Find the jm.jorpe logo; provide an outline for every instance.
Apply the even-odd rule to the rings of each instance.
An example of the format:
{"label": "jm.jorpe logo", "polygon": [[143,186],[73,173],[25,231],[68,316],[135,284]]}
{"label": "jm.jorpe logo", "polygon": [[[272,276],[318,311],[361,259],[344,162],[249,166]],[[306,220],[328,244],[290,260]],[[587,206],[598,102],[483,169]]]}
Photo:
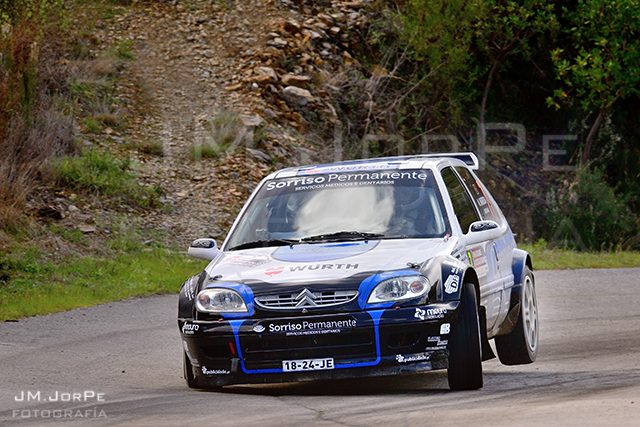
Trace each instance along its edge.
{"label": "jm.jorpe logo", "polygon": [[82,403],[84,407],[88,402],[100,403],[105,402],[105,394],[89,390],[74,392],[55,391],[48,393],[44,393],[41,391],[28,390],[19,392],[14,398],[15,402],[34,403],[40,403],[44,402],[53,403],[61,403],[65,404],[66,408],[13,409],[12,414],[13,418],[31,419],[49,418],[60,419],[81,418],[85,419],[90,418],[107,418],[106,412],[98,407],[77,409],[67,407],[69,403]]}
{"label": "jm.jorpe logo", "polygon": [[16,402],[88,402],[93,401],[100,402],[104,402],[104,393],[97,393],[94,391],[89,390],[80,392],[62,392],[56,391],[46,394],[39,391],[29,391],[22,391],[17,395],[14,398]]}

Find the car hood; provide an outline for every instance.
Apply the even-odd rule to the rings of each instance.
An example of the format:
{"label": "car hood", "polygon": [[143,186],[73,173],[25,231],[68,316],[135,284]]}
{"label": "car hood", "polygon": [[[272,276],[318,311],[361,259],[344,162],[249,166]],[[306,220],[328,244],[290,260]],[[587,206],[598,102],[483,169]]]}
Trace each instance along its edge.
{"label": "car hood", "polygon": [[326,282],[344,279],[350,276],[370,272],[374,274],[387,271],[406,269],[408,263],[420,264],[436,255],[451,254],[454,245],[451,239],[401,239],[322,243],[275,247],[259,248],[236,251],[224,252],[206,268],[207,273],[219,281],[230,282],[253,283],[257,282],[279,284],[306,282]]}

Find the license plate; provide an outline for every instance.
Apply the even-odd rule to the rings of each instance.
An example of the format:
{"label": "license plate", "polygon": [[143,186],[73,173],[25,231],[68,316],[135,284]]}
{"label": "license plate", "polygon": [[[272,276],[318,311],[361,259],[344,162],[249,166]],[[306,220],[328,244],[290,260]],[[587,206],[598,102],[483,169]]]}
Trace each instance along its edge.
{"label": "license plate", "polygon": [[282,362],[284,372],[304,371],[325,370],[329,370],[334,369],[334,362],[333,358],[325,358],[321,359],[312,359],[290,360],[286,360]]}

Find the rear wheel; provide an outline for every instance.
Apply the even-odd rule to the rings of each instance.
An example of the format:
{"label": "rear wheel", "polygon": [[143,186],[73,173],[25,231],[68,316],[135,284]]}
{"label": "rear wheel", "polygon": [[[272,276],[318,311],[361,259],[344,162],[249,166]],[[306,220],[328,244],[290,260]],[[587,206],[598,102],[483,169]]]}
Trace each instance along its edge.
{"label": "rear wheel", "polygon": [[536,359],[538,347],[538,320],[537,303],[533,273],[526,266],[523,274],[524,278],[522,284],[520,306],[520,310],[517,321],[512,332],[506,335],[496,337],[495,342],[498,355],[501,362],[506,365],[515,365],[532,363]]}
{"label": "rear wheel", "polygon": [[449,343],[449,357],[448,380],[449,385],[452,390],[472,390],[481,388],[483,384],[481,339],[476,292],[475,287],[468,283],[463,286],[460,303],[458,317],[452,328]]}

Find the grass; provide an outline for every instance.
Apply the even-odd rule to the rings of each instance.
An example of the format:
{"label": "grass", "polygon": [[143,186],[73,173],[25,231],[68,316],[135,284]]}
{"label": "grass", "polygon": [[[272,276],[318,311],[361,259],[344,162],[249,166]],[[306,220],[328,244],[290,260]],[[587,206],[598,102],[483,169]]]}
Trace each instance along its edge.
{"label": "grass", "polygon": [[139,186],[135,180],[135,176],[131,170],[131,162],[129,158],[120,159],[105,150],[87,150],[78,156],[67,156],[53,163],[53,174],[57,184],[70,190],[91,193],[117,198],[123,202],[143,207],[154,207],[157,203],[158,189]]}
{"label": "grass", "polygon": [[133,253],[121,253],[114,257],[101,258],[97,257],[72,258],[56,263],[46,259],[37,249],[30,248],[13,254],[13,259],[0,260],[0,321],[9,320],[67,310],[135,297],[178,292],[183,281],[202,270],[206,263],[189,259],[182,254],[162,248],[151,248]]}
{"label": "grass", "polygon": [[581,252],[565,249],[547,249],[546,242],[542,241],[533,245],[529,244],[518,245],[520,248],[526,250],[531,255],[533,263],[534,269],[539,270],[568,269],[609,268],[636,268],[640,267],[640,252],[634,251],[613,251],[591,252]]}
{"label": "grass", "polygon": [[10,235],[0,231],[0,321],[10,320],[62,311],[136,297],[178,292],[181,285],[186,279],[199,272],[206,266],[207,262],[188,258],[184,252],[172,246],[171,237],[160,231],[138,227],[127,215],[110,212],[109,216],[96,217],[96,233],[85,234],[72,225],[65,226],[56,222],[46,225],[33,224],[16,228]]}
{"label": "grass", "polygon": [[217,157],[225,152],[234,153],[243,141],[246,135],[246,130],[240,119],[239,114],[233,111],[225,110],[209,119],[207,125],[208,134],[204,143],[196,143],[190,149],[191,156],[195,159]]}

